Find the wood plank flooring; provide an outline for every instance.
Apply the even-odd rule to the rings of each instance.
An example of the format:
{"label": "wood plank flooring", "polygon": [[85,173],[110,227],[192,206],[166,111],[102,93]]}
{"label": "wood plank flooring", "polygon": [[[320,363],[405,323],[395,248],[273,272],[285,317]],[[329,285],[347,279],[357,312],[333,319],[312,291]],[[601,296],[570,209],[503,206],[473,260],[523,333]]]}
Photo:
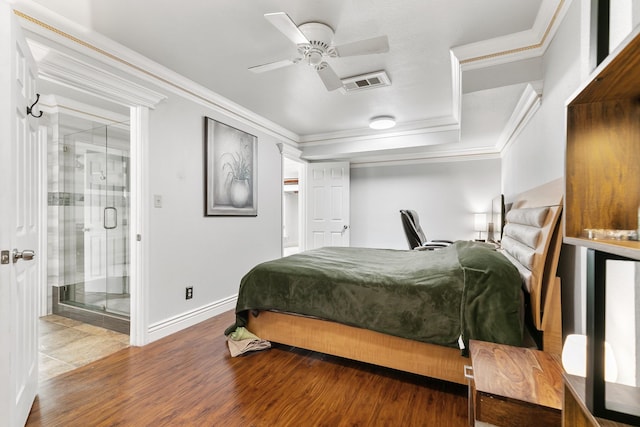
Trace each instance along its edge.
{"label": "wood plank flooring", "polygon": [[141,348],[130,347],[80,368],[43,382],[27,422],[28,426],[352,426],[467,426],[467,400],[465,387],[381,368],[294,348],[277,346],[272,349],[236,358],[230,358],[223,332],[233,321],[233,312],[228,312]]}

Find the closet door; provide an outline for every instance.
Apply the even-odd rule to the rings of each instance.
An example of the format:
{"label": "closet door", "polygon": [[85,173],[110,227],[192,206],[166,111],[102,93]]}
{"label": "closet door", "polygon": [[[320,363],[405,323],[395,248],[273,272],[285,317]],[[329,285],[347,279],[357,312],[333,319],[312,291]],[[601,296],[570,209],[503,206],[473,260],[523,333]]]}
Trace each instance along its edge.
{"label": "closet door", "polygon": [[349,174],[349,162],[321,162],[321,163],[308,163],[306,184],[308,197],[307,222],[307,234],[306,249],[312,249],[327,246],[349,246],[350,242],[349,217],[350,213],[349,204],[350,175]]}

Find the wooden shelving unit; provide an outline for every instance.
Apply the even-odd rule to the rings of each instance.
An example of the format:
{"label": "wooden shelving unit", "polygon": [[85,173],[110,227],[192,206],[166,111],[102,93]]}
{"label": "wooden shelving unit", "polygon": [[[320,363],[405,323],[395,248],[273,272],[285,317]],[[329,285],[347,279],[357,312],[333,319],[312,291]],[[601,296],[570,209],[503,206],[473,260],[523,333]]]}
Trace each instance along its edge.
{"label": "wooden shelving unit", "polygon": [[566,188],[565,201],[565,243],[573,244],[601,250],[635,259],[640,259],[640,242],[623,240],[592,240],[585,237],[585,229],[637,230],[640,204],[640,38],[637,31],[597,68],[592,79],[580,89],[567,106]]}
{"label": "wooden shelving unit", "polygon": [[[565,222],[564,243],[588,248],[587,265],[587,374],[582,393],[572,393],[578,399],[575,405],[565,401],[565,423],[569,414],[583,411],[590,421],[580,425],[598,425],[591,413],[636,424],[640,418],[636,415],[612,411],[605,405],[604,361],[605,317],[606,259],[640,260],[640,241],[634,240],[598,239],[588,238],[586,230],[638,230],[640,214],[640,28],[637,29],[597,67],[592,77],[567,104],[567,128],[565,186]],[[572,384],[565,381],[567,388],[572,389]]]}

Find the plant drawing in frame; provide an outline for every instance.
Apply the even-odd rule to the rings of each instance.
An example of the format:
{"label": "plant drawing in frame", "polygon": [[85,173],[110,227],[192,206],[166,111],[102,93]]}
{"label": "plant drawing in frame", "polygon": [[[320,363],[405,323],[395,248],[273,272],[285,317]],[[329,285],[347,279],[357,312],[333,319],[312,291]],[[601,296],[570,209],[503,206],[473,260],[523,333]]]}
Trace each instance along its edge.
{"label": "plant drawing in frame", "polygon": [[223,215],[232,216],[257,216],[257,137],[205,116],[205,216]]}

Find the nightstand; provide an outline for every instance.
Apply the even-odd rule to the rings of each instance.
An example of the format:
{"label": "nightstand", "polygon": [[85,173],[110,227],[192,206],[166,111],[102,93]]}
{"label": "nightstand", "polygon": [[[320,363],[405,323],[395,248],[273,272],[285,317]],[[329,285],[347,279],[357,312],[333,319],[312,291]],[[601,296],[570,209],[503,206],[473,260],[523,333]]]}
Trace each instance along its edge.
{"label": "nightstand", "polygon": [[470,353],[472,364],[472,372],[469,384],[469,411],[470,425],[487,425],[523,427],[560,426],[563,397],[563,379],[561,366],[557,356],[537,350],[479,341],[470,340]]}

